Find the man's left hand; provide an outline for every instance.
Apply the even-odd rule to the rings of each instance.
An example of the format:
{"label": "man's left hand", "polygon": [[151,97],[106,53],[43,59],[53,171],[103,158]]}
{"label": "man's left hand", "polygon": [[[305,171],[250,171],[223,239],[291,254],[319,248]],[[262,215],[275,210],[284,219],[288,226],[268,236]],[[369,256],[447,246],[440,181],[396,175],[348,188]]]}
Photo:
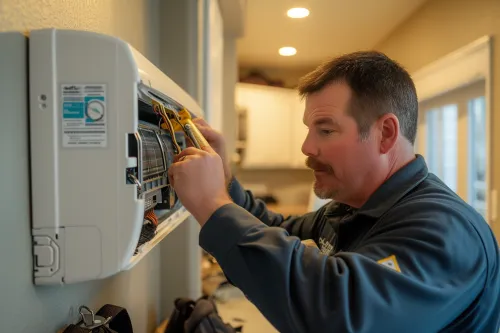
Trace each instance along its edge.
{"label": "man's left hand", "polygon": [[216,210],[224,205],[232,202],[226,190],[223,164],[220,156],[208,145],[201,150],[193,147],[186,148],[175,158],[174,162],[168,170],[169,180],[183,205],[195,218],[202,227]]}

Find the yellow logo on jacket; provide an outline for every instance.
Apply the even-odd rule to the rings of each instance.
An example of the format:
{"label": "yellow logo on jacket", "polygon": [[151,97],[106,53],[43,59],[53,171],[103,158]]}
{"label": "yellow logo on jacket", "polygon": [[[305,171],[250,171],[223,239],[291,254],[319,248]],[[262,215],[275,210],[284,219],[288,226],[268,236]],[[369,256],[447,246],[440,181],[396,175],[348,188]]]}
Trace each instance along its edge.
{"label": "yellow logo on jacket", "polygon": [[378,263],[389,268],[401,273],[401,271],[400,267],[398,263],[395,255],[392,255],[388,257],[377,261],[377,263]]}

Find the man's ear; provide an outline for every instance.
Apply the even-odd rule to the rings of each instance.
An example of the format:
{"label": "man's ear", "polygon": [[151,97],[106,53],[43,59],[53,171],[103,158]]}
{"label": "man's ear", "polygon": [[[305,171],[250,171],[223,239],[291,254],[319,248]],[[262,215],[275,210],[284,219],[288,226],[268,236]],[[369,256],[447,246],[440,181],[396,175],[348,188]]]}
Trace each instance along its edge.
{"label": "man's ear", "polygon": [[378,123],[381,135],[380,138],[380,153],[384,154],[388,153],[395,145],[397,141],[399,134],[400,126],[399,128],[399,123],[398,119],[396,115],[392,113],[388,113],[379,118],[377,122]]}

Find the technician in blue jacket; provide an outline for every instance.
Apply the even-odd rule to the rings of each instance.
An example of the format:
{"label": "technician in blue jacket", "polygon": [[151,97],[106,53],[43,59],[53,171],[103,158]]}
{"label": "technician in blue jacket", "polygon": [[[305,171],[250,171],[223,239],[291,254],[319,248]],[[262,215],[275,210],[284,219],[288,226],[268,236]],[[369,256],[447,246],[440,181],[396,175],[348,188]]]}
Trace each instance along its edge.
{"label": "technician in blue jacket", "polygon": [[[456,332],[498,332],[500,323],[500,273],[499,250],[493,234],[483,218],[434,175],[428,172],[424,159],[414,153],[418,108],[416,90],[408,73],[395,62],[378,52],[357,52],[331,60],[303,78],[298,92],[307,99],[303,120],[309,130],[302,149],[315,176],[315,193],[322,198],[333,198],[334,202],[301,217],[284,217],[267,210],[263,202],[255,199],[231,176],[222,137],[199,120],[199,127],[211,145],[201,150],[189,148],[181,153],[168,172],[180,199],[201,225],[200,245],[217,259],[230,281],[238,286],[280,332],[403,332],[407,333]],[[320,249],[303,245],[300,239],[314,239]]]}

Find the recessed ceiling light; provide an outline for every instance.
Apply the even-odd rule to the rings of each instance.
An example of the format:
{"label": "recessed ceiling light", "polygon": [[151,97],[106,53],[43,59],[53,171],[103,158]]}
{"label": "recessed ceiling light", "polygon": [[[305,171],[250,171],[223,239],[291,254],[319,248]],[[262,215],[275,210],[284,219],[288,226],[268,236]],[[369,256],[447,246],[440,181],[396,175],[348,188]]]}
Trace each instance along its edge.
{"label": "recessed ceiling light", "polygon": [[291,18],[303,18],[308,16],[310,12],[309,11],[308,9],[304,8],[292,8],[288,10],[287,15]]}
{"label": "recessed ceiling light", "polygon": [[279,49],[279,54],[283,56],[292,56],[296,54],[297,52],[297,50],[295,48],[291,47],[283,47]]}

